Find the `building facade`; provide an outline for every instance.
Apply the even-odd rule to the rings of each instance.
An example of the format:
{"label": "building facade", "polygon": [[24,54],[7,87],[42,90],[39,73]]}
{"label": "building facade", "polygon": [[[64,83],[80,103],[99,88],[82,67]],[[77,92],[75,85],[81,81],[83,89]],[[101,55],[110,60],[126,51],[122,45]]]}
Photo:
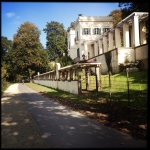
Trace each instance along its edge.
{"label": "building facade", "polygon": [[[72,28],[68,34],[68,56],[69,54],[72,59],[79,58],[81,61],[82,59],[82,55],[86,56],[83,58],[87,59],[90,57],[94,56],[99,54],[99,51],[97,54],[97,51],[93,51],[94,44],[90,44],[92,43],[101,35],[108,30],[113,27],[113,22],[112,17],[97,17],[99,16],[93,17],[79,15],[76,21],[75,22],[75,30],[72,30]],[[96,46],[95,48],[97,48]]]}
{"label": "building facade", "polygon": [[[111,67],[113,67],[113,72],[115,73],[119,72],[119,65],[123,63],[130,62],[140,61],[146,65],[146,63],[148,60],[148,45],[146,37],[146,22],[148,19],[149,13],[147,12],[134,12],[120,22],[114,27],[113,26],[113,22],[111,17],[88,17],[80,15],[79,15],[77,20],[75,22],[75,30],[71,30],[68,34],[68,53],[70,56],[74,61],[74,62],[78,62],[84,59],[88,61],[95,60],[100,63],[102,64],[102,68],[103,68],[102,72],[107,72],[108,68],[107,64],[106,63],[105,53],[111,51]],[[147,68],[147,66],[144,67]]]}

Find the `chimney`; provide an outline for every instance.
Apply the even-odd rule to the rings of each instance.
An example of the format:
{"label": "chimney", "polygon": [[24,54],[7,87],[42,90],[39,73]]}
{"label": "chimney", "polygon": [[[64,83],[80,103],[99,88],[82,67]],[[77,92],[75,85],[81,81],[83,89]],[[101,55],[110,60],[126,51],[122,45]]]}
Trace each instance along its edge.
{"label": "chimney", "polygon": [[82,16],[82,14],[78,14],[78,16]]}

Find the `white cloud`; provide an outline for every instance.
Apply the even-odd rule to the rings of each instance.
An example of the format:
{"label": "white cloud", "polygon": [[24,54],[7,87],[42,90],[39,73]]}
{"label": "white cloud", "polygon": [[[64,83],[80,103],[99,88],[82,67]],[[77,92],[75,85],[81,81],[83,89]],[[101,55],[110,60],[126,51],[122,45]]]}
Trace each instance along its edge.
{"label": "white cloud", "polygon": [[10,13],[6,13],[6,16],[9,18],[15,16],[15,13],[11,12]]}
{"label": "white cloud", "polygon": [[21,16],[16,16],[16,19],[19,19],[20,17]]}

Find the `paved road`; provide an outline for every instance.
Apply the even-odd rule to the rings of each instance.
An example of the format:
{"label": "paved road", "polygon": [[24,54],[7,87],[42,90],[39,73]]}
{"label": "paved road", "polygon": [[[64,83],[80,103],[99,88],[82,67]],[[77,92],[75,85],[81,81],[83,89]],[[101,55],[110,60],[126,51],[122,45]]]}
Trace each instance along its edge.
{"label": "paved road", "polygon": [[21,84],[14,84],[12,87],[13,90],[18,90],[19,96],[24,103],[26,107],[33,119],[40,134],[42,138],[45,142],[48,148],[146,148],[148,144],[144,141],[134,140],[132,137],[128,135],[100,124],[93,120],[88,118],[81,114],[52,101],[49,99],[42,96],[36,92],[32,90],[26,86]]}
{"label": "paved road", "polygon": [[45,142],[42,138],[39,131],[30,114],[20,97],[18,90],[19,85],[18,84],[14,84],[7,88],[6,90],[2,96],[1,97],[1,148],[6,148],[4,149],[13,148],[46,148],[48,147]]}

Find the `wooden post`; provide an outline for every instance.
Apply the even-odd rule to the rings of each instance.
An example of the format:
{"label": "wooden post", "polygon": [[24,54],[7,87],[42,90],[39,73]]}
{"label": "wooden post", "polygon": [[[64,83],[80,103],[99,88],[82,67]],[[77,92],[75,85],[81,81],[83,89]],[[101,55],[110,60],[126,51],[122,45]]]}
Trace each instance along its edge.
{"label": "wooden post", "polygon": [[128,106],[130,106],[130,102],[129,93],[129,80],[128,79],[129,75],[128,74],[129,70],[130,69],[126,68],[127,78],[127,84],[128,96]]}
{"label": "wooden post", "polygon": [[109,70],[109,96],[111,102],[111,82],[110,78],[111,72]]}
{"label": "wooden post", "polygon": [[81,75],[79,75],[79,69],[81,68],[77,68],[77,72],[78,82],[78,95],[80,95],[82,90],[81,83]]}
{"label": "wooden post", "polygon": [[89,88],[89,68],[85,68],[86,76],[86,89],[88,92]]}

